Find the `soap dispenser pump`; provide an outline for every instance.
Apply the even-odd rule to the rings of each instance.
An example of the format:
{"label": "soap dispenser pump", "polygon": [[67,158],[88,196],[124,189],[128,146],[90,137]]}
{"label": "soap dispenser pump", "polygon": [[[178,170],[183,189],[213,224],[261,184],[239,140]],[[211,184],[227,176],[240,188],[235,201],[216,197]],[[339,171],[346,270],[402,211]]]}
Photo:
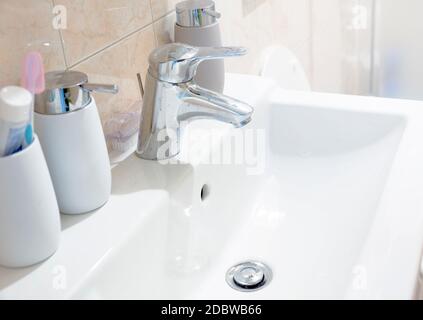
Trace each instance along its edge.
{"label": "soap dispenser pump", "polygon": [[[216,11],[214,0],[188,0],[178,3],[176,8],[175,42],[187,44],[196,47],[222,47],[222,40],[220,26],[218,20],[222,15]],[[198,67],[195,82],[203,88],[219,93],[223,93],[225,80],[225,69],[223,60],[205,61]]]}
{"label": "soap dispenser pump", "polygon": [[36,96],[34,123],[36,132],[42,145],[53,182],[60,210],[63,214],[83,214],[99,208],[107,202],[111,193],[111,170],[106,143],[95,100],[90,92],[115,93],[119,92],[115,85],[107,85],[89,84],[87,75],[81,72],[71,71],[46,72],[46,92]]}

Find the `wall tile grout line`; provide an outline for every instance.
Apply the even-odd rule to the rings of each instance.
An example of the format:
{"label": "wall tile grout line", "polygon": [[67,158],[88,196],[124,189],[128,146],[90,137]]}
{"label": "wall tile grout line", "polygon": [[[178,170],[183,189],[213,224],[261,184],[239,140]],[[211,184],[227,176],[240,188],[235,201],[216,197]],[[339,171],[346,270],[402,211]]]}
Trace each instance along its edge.
{"label": "wall tile grout line", "polygon": [[173,9],[169,11],[155,19],[153,19],[153,23],[156,22],[157,22],[162,19],[166,17],[175,12],[175,9]]}
{"label": "wall tile grout line", "polygon": [[[155,23],[165,18],[174,12],[175,10],[173,9],[166,13],[167,14],[162,15],[156,19],[153,18],[152,5],[151,0],[150,0],[150,10],[152,22],[134,30],[118,39],[110,43],[104,47],[96,51],[81,59],[69,66],[67,62],[64,45],[64,42],[62,38],[62,46],[65,58],[65,62],[68,70],[74,68],[106,50],[124,41],[129,38],[135,34],[144,30],[151,26],[153,30],[155,41],[156,48],[158,44],[157,33],[155,27],[154,28]],[[54,0],[51,1],[54,3]]]}
{"label": "wall tile grout line", "polygon": [[68,69],[68,64],[66,52],[65,47],[63,35],[61,31],[62,30],[59,30],[59,34],[61,45],[62,50],[63,58],[65,65],[66,69]]}
{"label": "wall tile grout line", "polygon": [[[232,41],[256,48],[245,60],[228,63],[228,70],[235,72],[256,74],[255,65],[266,47],[274,45],[284,45],[293,50],[303,62],[313,89],[334,92],[352,93],[354,82],[343,83],[347,74],[356,73],[354,80],[365,89],[374,87],[375,69],[368,70],[361,67],[359,71],[354,69],[360,66],[339,63],[346,55],[342,39],[345,35],[344,26],[355,13],[350,11],[354,4],[366,5],[372,9],[372,34],[363,34],[363,44],[359,43],[359,51],[369,56],[364,57],[374,63],[375,58],[372,54],[375,44],[374,18],[375,12],[374,7],[377,0],[328,0],[325,5],[317,4],[316,0],[305,0],[287,5],[290,0],[256,0],[257,4],[268,2],[268,6],[259,6],[263,9],[253,11],[248,17],[242,15],[242,8],[252,1],[238,0],[226,1],[221,0],[223,14],[229,17],[221,22],[228,31],[224,36],[226,41]],[[93,62],[101,55],[108,54],[111,48],[122,47],[139,35],[148,34],[148,47],[134,47],[141,51],[138,62],[144,69],[150,51],[163,43],[169,42],[173,27],[175,11],[174,0],[120,0],[124,5],[127,1],[132,4],[127,8],[141,8],[137,11],[119,16],[117,11],[108,11],[98,15],[88,12],[80,12],[84,2],[99,2],[94,8],[98,9],[110,7],[109,0],[85,0],[75,1],[75,6],[71,0],[43,0],[29,6],[23,2],[12,0],[0,0],[0,3],[17,3],[7,7],[1,14],[13,15],[13,10],[18,9],[16,16],[23,20],[18,29],[13,18],[0,19],[0,43],[11,46],[16,51],[22,50],[21,44],[39,40],[41,45],[50,43],[51,47],[40,47],[45,57],[46,70],[61,69],[74,69],[87,61]],[[16,71],[20,62],[18,56],[7,53],[0,54],[0,58],[9,62],[1,66],[0,80],[17,83],[19,76]],[[68,30],[51,25],[59,18],[53,9],[62,4],[68,6],[69,22]],[[117,55],[123,55],[122,60],[134,52],[118,51]],[[119,28],[118,32],[109,34],[108,28]],[[109,72],[116,73],[122,72],[117,67]],[[102,68],[101,64],[91,69]],[[103,70],[96,70],[100,76]],[[127,99],[124,94],[118,98]],[[229,18],[231,14],[235,14],[234,18]],[[334,39],[327,39],[327,34]],[[127,22],[128,17],[134,21]],[[296,18],[303,19],[297,23]],[[325,22],[326,18],[334,20]],[[15,44],[12,36],[16,36]],[[283,16],[289,15],[290,19]],[[88,27],[88,32],[83,31]]]}
{"label": "wall tile grout line", "polygon": [[[68,68],[68,63],[66,53],[62,31],[59,29],[57,31],[59,35],[61,49],[63,57],[63,61],[65,66],[66,71]],[[53,10],[56,4],[55,5],[55,0],[51,0],[52,8],[51,8],[53,12]]]}
{"label": "wall tile grout line", "polygon": [[149,24],[143,26],[137,29],[118,39],[110,43],[106,46],[98,50],[79,60],[68,67],[68,69],[72,69],[81,64],[101,53],[115,46],[128,39],[134,35],[140,32],[144,31],[150,27],[153,27],[153,23],[149,23]]}
{"label": "wall tile grout line", "polygon": [[152,0],[149,0],[150,6],[150,15],[151,15],[153,31],[155,43],[155,47],[159,46],[158,45],[158,41],[157,34],[155,26],[155,23],[153,13]]}

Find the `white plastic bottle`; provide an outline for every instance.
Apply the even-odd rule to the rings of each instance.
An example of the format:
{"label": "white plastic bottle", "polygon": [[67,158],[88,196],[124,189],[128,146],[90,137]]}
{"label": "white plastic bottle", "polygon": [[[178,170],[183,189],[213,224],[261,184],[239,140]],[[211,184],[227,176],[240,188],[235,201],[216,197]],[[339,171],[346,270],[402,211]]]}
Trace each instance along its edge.
{"label": "white plastic bottle", "polygon": [[33,102],[33,96],[30,92],[23,88],[14,86],[8,86],[0,90],[0,157],[4,157],[20,151],[24,145],[29,145],[33,142],[25,140],[32,138],[32,132],[31,117]]}
{"label": "white plastic bottle", "polygon": [[42,94],[36,96],[34,123],[35,129],[44,151],[55,189],[60,211],[65,214],[83,214],[99,208],[108,201],[111,193],[111,170],[106,143],[97,107],[94,99],[91,95],[91,91],[117,93],[116,86],[89,84],[87,75],[83,73],[74,71],[60,71],[46,73],[46,91]]}
{"label": "white plastic bottle", "polygon": [[[178,3],[176,6],[177,21],[175,27],[175,42],[183,43],[198,47],[222,47],[222,40],[219,22],[220,14],[215,11],[215,3],[211,0],[188,0]],[[225,69],[223,60],[214,60],[201,63],[197,71],[195,82],[202,87],[219,93],[223,93],[225,80]]]}

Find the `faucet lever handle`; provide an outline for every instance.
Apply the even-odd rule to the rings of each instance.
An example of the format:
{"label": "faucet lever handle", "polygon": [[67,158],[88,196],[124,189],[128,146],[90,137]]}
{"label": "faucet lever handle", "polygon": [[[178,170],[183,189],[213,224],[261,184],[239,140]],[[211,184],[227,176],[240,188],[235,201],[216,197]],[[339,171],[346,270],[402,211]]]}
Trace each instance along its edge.
{"label": "faucet lever handle", "polygon": [[83,89],[89,92],[106,93],[112,94],[116,94],[120,91],[119,90],[118,86],[114,84],[110,85],[102,84],[97,84],[85,83],[87,84],[83,84],[82,87]]}
{"label": "faucet lever handle", "polygon": [[198,61],[210,60],[215,59],[220,59],[232,57],[236,57],[243,56],[247,54],[247,49],[243,47],[199,47],[198,49],[198,53],[193,59],[193,60]]}
{"label": "faucet lever handle", "polygon": [[242,56],[247,53],[247,49],[242,47],[193,47],[185,44],[177,43],[173,43],[171,44],[165,45],[153,51],[149,58],[149,73],[155,78],[161,81],[172,83],[183,83],[191,81],[195,76],[198,65],[203,61],[208,60]]}

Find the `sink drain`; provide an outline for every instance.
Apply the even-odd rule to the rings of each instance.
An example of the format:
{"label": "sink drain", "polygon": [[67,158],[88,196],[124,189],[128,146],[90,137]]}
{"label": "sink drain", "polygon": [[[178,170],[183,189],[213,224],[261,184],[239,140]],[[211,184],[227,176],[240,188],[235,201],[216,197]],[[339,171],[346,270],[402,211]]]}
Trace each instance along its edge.
{"label": "sink drain", "polygon": [[252,292],[257,291],[262,289],[269,284],[272,279],[272,272],[270,268],[264,264],[260,262],[253,261],[249,261],[237,265],[233,267],[228,271],[226,276],[226,280],[230,287],[236,290],[243,292]]}

